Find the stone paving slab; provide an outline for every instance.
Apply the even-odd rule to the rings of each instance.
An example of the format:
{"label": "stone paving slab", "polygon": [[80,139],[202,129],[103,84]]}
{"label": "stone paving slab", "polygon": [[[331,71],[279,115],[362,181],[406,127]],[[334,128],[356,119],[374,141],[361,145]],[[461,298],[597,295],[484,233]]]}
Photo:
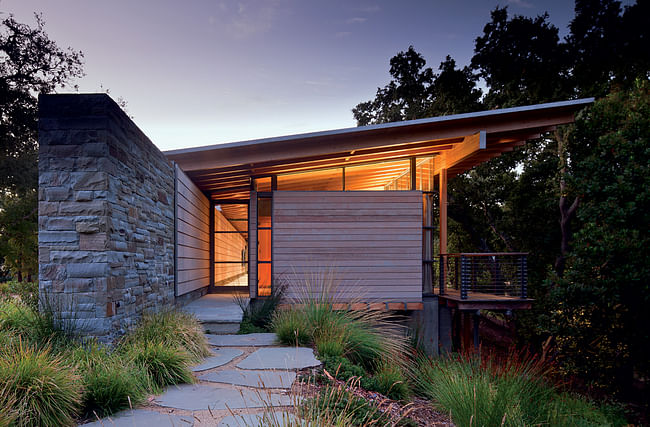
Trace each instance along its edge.
{"label": "stone paving slab", "polygon": [[272,412],[274,413],[258,414],[251,414],[233,415],[225,417],[218,425],[218,427],[240,427],[244,426],[249,427],[264,427],[268,425],[275,425],[280,426],[287,425],[293,422],[295,418],[294,415],[286,412]]}
{"label": "stone paving slab", "polygon": [[292,347],[273,347],[259,349],[237,364],[237,367],[243,369],[272,369],[295,370],[303,369],[309,367],[319,366],[321,362],[315,358],[312,348]]}
{"label": "stone paving slab", "polygon": [[167,414],[141,409],[123,411],[112,416],[91,423],[83,424],[84,427],[123,427],[144,426],[167,427],[174,427],[185,426],[190,427],[194,425],[194,419],[190,416],[183,416],[172,414]]}
{"label": "stone paving slab", "polygon": [[257,392],[251,390],[241,389],[221,388],[205,385],[196,385],[186,384],[167,388],[166,392],[154,400],[160,406],[192,411],[215,409],[227,409],[260,408],[270,406],[288,406],[293,403],[291,397],[284,395],[271,393],[267,393],[263,391]]}
{"label": "stone paving slab", "polygon": [[225,370],[216,372],[208,373],[199,376],[200,380],[206,381],[261,388],[277,388],[290,389],[296,378],[296,372],[280,371],[273,371]]}
{"label": "stone paving slab", "polygon": [[212,349],[213,356],[208,357],[200,364],[192,367],[191,370],[194,372],[198,372],[208,370],[220,366],[227,364],[235,358],[240,356],[244,353],[242,350],[231,348]]}
{"label": "stone paving slab", "polygon": [[209,344],[220,347],[232,347],[261,346],[267,346],[276,344],[276,335],[273,333],[252,333],[254,334],[236,335],[220,335],[206,334]]}

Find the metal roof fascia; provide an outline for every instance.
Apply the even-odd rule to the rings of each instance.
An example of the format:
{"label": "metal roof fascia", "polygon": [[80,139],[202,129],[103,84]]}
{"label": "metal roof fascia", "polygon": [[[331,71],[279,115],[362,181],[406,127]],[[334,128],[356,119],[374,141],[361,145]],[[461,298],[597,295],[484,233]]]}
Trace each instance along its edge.
{"label": "metal roof fascia", "polygon": [[376,130],[413,126],[417,125],[438,123],[508,114],[574,106],[587,105],[595,102],[593,97],[573,100],[563,101],[525,106],[475,112],[396,122],[356,127],[338,129],[258,139],[241,141],[180,149],[163,151],[166,156],[172,156],[224,149],[266,144],[277,142],[287,142],[293,140],[359,133]]}

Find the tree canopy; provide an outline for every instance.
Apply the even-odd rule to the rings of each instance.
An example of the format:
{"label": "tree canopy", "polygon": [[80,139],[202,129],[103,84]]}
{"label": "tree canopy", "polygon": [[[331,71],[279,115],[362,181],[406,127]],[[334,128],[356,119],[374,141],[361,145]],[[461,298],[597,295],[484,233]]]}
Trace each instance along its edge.
{"label": "tree canopy", "polygon": [[[624,8],[616,0],[577,0],[568,35],[563,41],[546,14],[534,17],[510,16],[507,8],[496,7],[476,42],[470,65],[459,69],[449,55],[435,74],[413,46],[390,59],[391,81],[377,92],[374,99],[358,104],[352,111],[359,125],[420,118],[492,108],[500,108],[588,96],[607,97],[579,117],[575,126],[563,127],[526,146],[480,165],[449,181],[449,251],[529,251],[529,292],[536,301],[531,311],[516,316],[518,335],[538,349],[549,337],[555,337],[558,358],[566,372],[614,391],[623,384],[628,390],[633,376],[648,375],[647,357],[640,348],[647,342],[650,320],[634,321],[647,302],[647,236],[642,235],[648,223],[647,178],[650,174],[648,156],[648,93],[650,70],[647,17],[649,1],[639,1]],[[488,89],[483,97],[476,83],[481,79]],[[637,256],[632,262],[625,254]]]}
{"label": "tree canopy", "polygon": [[16,21],[10,14],[0,22],[0,131],[0,257],[3,266],[19,276],[29,276],[36,271],[37,234],[37,199],[36,194],[38,183],[37,156],[37,94],[50,92],[67,85],[74,79],[83,75],[82,67],[83,53],[70,49],[61,49],[48,36],[44,29],[44,21],[40,15],[36,15],[34,27]]}

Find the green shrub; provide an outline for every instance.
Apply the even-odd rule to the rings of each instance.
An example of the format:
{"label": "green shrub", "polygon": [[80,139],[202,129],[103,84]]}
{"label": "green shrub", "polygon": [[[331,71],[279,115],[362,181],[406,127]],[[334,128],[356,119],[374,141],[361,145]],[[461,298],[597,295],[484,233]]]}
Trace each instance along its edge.
{"label": "green shrub", "polygon": [[316,349],[318,354],[320,358],[327,357],[341,357],[345,352],[345,341],[344,337],[340,335],[336,336],[322,336],[317,337],[315,344]]}
{"label": "green shrub", "polygon": [[359,300],[353,295],[347,294],[339,288],[334,269],[325,269],[311,275],[298,275],[285,277],[285,286],[290,286],[298,296],[289,300],[292,309],[275,312],[272,325],[280,341],[288,345],[314,345],[321,355],[344,356],[354,363],[362,366],[370,372],[374,371],[380,359],[387,358],[399,363],[406,349],[406,336],[398,331],[398,327],[389,317],[391,313],[375,310],[346,311],[332,309],[342,300],[353,304]]}
{"label": "green shrub", "polygon": [[42,312],[19,301],[11,299],[0,300],[0,330],[11,331],[20,336],[31,344],[45,348],[51,348],[53,352],[58,352],[70,346],[76,333],[72,324],[65,324],[56,320],[51,310],[44,309]]}
{"label": "green shrub", "polygon": [[353,378],[361,378],[368,375],[362,367],[353,363],[348,359],[342,356],[319,356],[321,361],[323,362],[323,368],[332,376],[340,380],[347,381]]}
{"label": "green shrub", "polygon": [[132,359],[135,365],[143,367],[146,371],[151,379],[154,392],[158,392],[165,386],[169,385],[194,382],[194,378],[188,367],[190,360],[189,354],[181,348],[174,346],[168,346],[160,342],[142,342],[129,345],[125,348],[124,355]]}
{"label": "green shrub", "polygon": [[240,327],[239,334],[243,334],[259,332],[269,332],[272,328],[272,319],[277,307],[283,298],[284,288],[281,286],[273,286],[271,289],[271,294],[267,297],[251,301],[246,297],[235,295],[235,300],[242,310],[243,315]]}
{"label": "green shrub", "polygon": [[476,356],[458,356],[433,359],[424,357],[419,358],[412,378],[419,391],[431,400],[438,409],[451,414],[452,421],[459,426],[482,425],[501,425],[508,426],[531,425],[567,425],[586,426],[609,425],[606,417],[591,404],[583,399],[565,394],[558,394],[553,385],[544,379],[548,371],[543,363],[530,357],[522,357],[511,352],[506,359],[500,360],[489,355],[483,358]]}
{"label": "green shrub", "polygon": [[0,349],[0,384],[4,384],[4,389],[0,396],[0,408],[7,408],[12,404],[13,412],[19,416],[15,422],[17,426],[65,426],[73,423],[81,404],[82,388],[80,378],[73,367],[69,366],[60,356],[53,356],[48,349],[38,349],[20,340],[9,348]]}
{"label": "green shrub", "polygon": [[272,322],[272,327],[281,343],[288,345],[308,346],[312,344],[312,332],[308,329],[310,325],[308,325],[303,312],[297,309],[279,310],[274,314]]}
{"label": "green shrub", "polygon": [[411,396],[411,392],[407,380],[400,365],[392,363],[386,361],[382,361],[374,375],[367,380],[366,384],[362,383],[366,389],[376,391],[394,400],[404,400]]}
{"label": "green shrub", "polygon": [[584,398],[566,393],[563,393],[558,395],[546,405],[548,416],[547,424],[553,425],[590,426],[599,426],[610,425],[608,419],[590,402]]}
{"label": "green shrub", "polygon": [[9,391],[9,384],[2,384],[0,387],[0,427],[8,427],[14,423],[18,417],[18,414],[15,405],[15,397]]}
{"label": "green shrub", "polygon": [[204,358],[211,355],[209,346],[201,325],[192,314],[176,310],[168,310],[155,313],[146,313],[133,330],[129,331],[122,341],[124,345],[149,343],[162,344],[163,347],[185,350],[189,355],[189,362],[199,362]]}
{"label": "green shrub", "polygon": [[78,364],[84,385],[83,402],[83,414],[88,415],[96,415],[100,417],[113,414],[118,411],[143,402],[146,398],[147,390],[150,386],[150,379],[147,372],[143,366],[137,364],[126,355],[108,351],[107,349],[96,344],[92,344],[75,349],[69,357]]}
{"label": "green shrub", "polygon": [[328,426],[332,425],[343,426],[362,426],[375,425],[380,426],[392,424],[391,419],[367,401],[356,396],[341,387],[324,387],[317,396],[303,401],[298,411],[299,415],[311,425]]}
{"label": "green shrub", "polygon": [[19,282],[15,280],[12,280],[8,282],[0,283],[0,296],[18,296],[23,303],[34,308],[38,308],[39,296],[39,291],[38,282]]}

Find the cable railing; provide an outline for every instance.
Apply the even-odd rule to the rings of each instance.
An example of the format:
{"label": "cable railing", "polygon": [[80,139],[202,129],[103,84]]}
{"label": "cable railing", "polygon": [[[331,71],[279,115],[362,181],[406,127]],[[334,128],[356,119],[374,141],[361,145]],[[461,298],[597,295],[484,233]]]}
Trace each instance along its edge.
{"label": "cable railing", "polygon": [[487,298],[492,299],[503,297],[527,299],[527,253],[455,253],[439,255],[437,270],[438,282],[438,291],[439,295],[452,294],[459,295],[462,300]]}

